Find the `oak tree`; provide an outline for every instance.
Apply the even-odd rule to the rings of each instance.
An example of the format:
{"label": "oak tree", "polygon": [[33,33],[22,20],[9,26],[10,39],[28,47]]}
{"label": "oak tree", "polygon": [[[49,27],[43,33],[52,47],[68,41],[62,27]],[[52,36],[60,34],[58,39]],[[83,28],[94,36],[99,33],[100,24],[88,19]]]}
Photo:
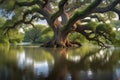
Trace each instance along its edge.
{"label": "oak tree", "polygon": [[[113,31],[110,25],[105,23],[105,21],[100,18],[99,15],[99,14],[103,14],[107,12],[112,12],[114,16],[115,15],[117,14],[119,17],[120,20],[120,11],[119,7],[120,3],[120,0],[0,0],[0,5],[1,13],[5,14],[7,14],[2,16],[6,16],[9,18],[8,21],[6,21],[7,24],[3,26],[3,28],[5,31],[6,33],[10,29],[14,28],[20,24],[29,24],[33,26],[34,28],[34,22],[37,21],[42,20],[46,20],[46,21],[51,29],[53,30],[54,34],[51,40],[50,40],[43,45],[45,47],[72,47],[73,45],[71,41],[69,40],[68,36],[70,33],[77,32],[83,35],[87,39],[90,41],[94,41],[98,43],[98,45],[102,46],[106,46],[104,42],[112,41],[112,37],[114,37],[115,36]],[[92,19],[95,19],[95,22],[91,22]],[[89,21],[85,18],[90,17]],[[108,19],[111,19],[111,17],[108,17]],[[86,24],[82,24],[85,23],[86,21]],[[11,14],[12,16],[9,15]]]}

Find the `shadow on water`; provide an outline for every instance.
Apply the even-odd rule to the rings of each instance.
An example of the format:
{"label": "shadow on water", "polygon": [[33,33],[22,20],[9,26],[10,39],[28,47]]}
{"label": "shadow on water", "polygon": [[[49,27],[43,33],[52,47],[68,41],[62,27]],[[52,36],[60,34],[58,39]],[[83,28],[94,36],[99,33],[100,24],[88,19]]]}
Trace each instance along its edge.
{"label": "shadow on water", "polygon": [[30,47],[26,46],[28,47],[11,47],[8,49],[6,49],[0,48],[0,80],[120,80],[120,49],[118,48],[99,49],[99,48],[96,47],[84,46],[80,48],[67,48],[63,49],[63,48],[56,49],[48,48],[50,49],[34,47]]}

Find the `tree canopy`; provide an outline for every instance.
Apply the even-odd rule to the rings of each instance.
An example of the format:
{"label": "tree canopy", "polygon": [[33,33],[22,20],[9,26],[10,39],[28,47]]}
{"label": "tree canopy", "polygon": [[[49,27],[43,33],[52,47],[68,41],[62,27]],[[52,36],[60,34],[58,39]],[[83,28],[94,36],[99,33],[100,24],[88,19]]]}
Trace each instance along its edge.
{"label": "tree canopy", "polygon": [[106,22],[112,22],[115,18],[119,18],[117,19],[120,20],[120,0],[0,0],[0,8],[1,16],[6,17],[6,22],[2,27],[2,28],[4,31],[4,33],[8,32],[9,30],[15,28],[20,26],[18,25],[28,24],[33,25],[31,26],[35,27],[34,24],[35,22],[39,22],[41,20],[46,20],[47,23],[54,33],[53,37],[47,42],[42,46],[49,47],[72,47],[73,45],[71,41],[69,39],[69,34],[75,32],[82,34],[86,39],[90,41],[94,41],[98,43],[98,45],[103,46],[105,46],[106,43],[112,43],[115,36],[115,34],[113,30],[111,25]]}

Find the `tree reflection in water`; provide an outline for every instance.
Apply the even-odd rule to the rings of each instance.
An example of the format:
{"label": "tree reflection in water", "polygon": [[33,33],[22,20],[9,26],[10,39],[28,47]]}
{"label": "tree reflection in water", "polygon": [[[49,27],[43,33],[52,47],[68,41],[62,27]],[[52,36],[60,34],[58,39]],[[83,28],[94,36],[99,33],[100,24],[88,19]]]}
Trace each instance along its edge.
{"label": "tree reflection in water", "polygon": [[25,55],[25,52],[23,52],[17,55],[17,62],[18,60],[17,64],[18,62],[18,67],[22,70],[26,69],[27,68],[31,68],[33,71],[34,75],[39,76],[39,75],[43,75],[45,77],[49,76],[48,75],[48,65],[47,61],[39,62],[34,61],[33,59]]}
{"label": "tree reflection in water", "polygon": [[[108,48],[110,49],[101,49],[94,47],[89,47],[73,48],[67,49],[69,48],[62,49],[64,48],[54,49],[48,48],[50,49],[42,48],[34,48],[26,47],[22,50],[17,49],[19,48],[12,48],[7,52],[3,54],[0,54],[0,56],[4,56],[4,58],[0,57],[1,58],[5,60],[0,61],[0,80],[42,80],[120,80],[120,53],[119,55],[120,49]],[[13,56],[10,58],[9,59],[10,56],[9,55]],[[14,52],[14,56],[13,54]],[[16,58],[17,56],[17,60]],[[2,69],[1,67],[2,65]]]}
{"label": "tree reflection in water", "polygon": [[[107,50],[102,50],[98,49],[94,50],[85,51],[87,52],[85,53],[82,52],[86,52],[83,50],[84,51],[80,50],[81,51],[77,50],[76,51],[78,52],[72,52],[69,50],[65,50],[67,49],[58,50],[58,49],[54,52],[58,54],[63,54],[59,56],[62,56],[54,60],[56,61],[52,72],[49,75],[47,79],[48,80],[92,80],[90,79],[94,80],[98,80],[100,79],[105,80],[109,80],[113,77],[110,77],[111,75],[107,78],[111,78],[110,79],[106,79],[107,77],[105,79],[99,78],[99,74],[100,75],[98,70],[101,69],[103,69],[102,66],[104,67],[105,65],[109,63],[109,59],[112,55],[111,55],[105,52],[109,51]],[[109,64],[108,67],[104,68],[106,71],[106,69],[110,70]],[[107,59],[108,61],[103,61],[107,58],[105,57],[109,57]],[[73,54],[74,55],[69,54],[69,51]],[[103,72],[102,74],[106,75],[104,74]],[[52,51],[51,53],[53,53]],[[99,63],[99,67],[98,65]],[[75,55],[76,54],[78,55]]]}
{"label": "tree reflection in water", "polygon": [[115,70],[114,77],[113,76],[114,80],[120,80],[120,60],[119,60]]}

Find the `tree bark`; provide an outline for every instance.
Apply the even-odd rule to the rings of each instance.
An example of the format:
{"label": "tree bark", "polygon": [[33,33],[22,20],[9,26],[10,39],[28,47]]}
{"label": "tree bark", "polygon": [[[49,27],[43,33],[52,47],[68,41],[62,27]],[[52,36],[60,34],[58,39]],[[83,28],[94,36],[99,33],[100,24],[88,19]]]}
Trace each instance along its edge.
{"label": "tree bark", "polygon": [[41,46],[46,47],[62,47],[60,48],[68,47],[72,47],[72,45],[69,39],[68,40],[68,35],[61,32],[61,30],[57,29],[55,30],[54,31],[54,35],[52,39],[46,43]]}

